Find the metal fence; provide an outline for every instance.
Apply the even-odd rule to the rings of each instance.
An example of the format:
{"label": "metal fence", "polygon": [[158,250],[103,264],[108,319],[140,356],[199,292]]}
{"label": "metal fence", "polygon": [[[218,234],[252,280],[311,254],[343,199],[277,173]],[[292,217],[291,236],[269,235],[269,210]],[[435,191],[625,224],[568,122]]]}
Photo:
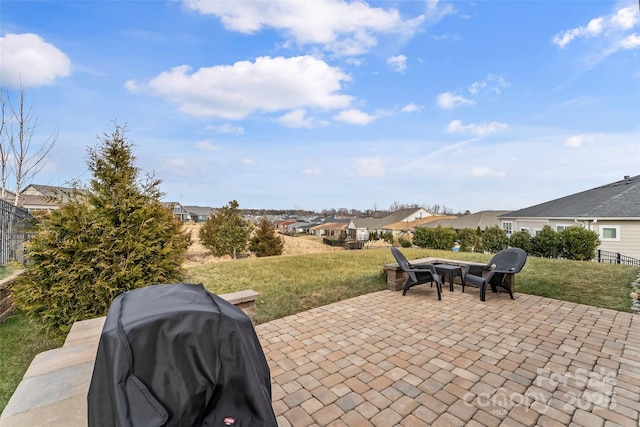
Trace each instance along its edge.
{"label": "metal fence", "polygon": [[0,267],[7,265],[10,261],[25,262],[25,247],[24,243],[30,239],[31,235],[29,230],[33,225],[35,221],[33,217],[25,210],[18,207],[4,200],[0,199]]}
{"label": "metal fence", "polygon": [[597,250],[596,261],[600,263],[607,263],[616,264],[631,265],[640,266],[640,259],[638,259],[612,252],[600,250]]}

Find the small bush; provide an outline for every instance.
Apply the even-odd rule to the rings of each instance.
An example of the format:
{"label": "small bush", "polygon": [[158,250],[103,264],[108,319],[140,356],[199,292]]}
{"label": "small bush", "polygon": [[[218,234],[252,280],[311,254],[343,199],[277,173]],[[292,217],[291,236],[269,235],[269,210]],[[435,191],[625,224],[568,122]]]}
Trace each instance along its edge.
{"label": "small bush", "polygon": [[410,248],[412,245],[411,241],[405,238],[400,238],[399,240],[399,244],[404,248]]}
{"label": "small bush", "polygon": [[478,234],[476,230],[470,228],[466,228],[458,231],[457,238],[460,243],[460,250],[464,252],[473,252],[482,250],[482,238],[481,234]]}
{"label": "small bush", "polygon": [[532,245],[531,252],[532,255],[546,258],[556,258],[560,256],[561,250],[561,243],[557,232],[554,231],[549,225],[545,225],[531,240]]}
{"label": "small bush", "polygon": [[278,236],[274,225],[267,218],[263,217],[259,221],[249,246],[249,250],[254,253],[257,257],[261,257],[281,255],[283,251],[284,245],[282,238]]}
{"label": "small bush", "polygon": [[391,231],[387,231],[380,234],[380,238],[384,241],[390,245],[392,245],[394,239],[393,234]]}
{"label": "small bush", "polygon": [[504,249],[508,246],[508,237],[505,230],[496,225],[491,227],[487,227],[484,232],[482,238],[482,244],[484,250],[489,252],[496,253]]}
{"label": "small bush", "polygon": [[530,254],[532,246],[531,237],[530,233],[526,230],[523,230],[512,233],[509,239],[509,244],[511,247],[520,248],[526,252]]}
{"label": "small bush", "polygon": [[600,243],[598,235],[595,231],[589,230],[581,226],[573,226],[566,228],[559,233],[559,238],[562,248],[562,252],[561,256],[567,259],[583,261],[594,258],[596,249]]}
{"label": "small bush", "polygon": [[457,237],[456,231],[451,228],[446,228],[439,225],[437,228],[419,227],[415,230],[413,240],[414,244],[423,248],[427,248],[449,250],[451,249]]}

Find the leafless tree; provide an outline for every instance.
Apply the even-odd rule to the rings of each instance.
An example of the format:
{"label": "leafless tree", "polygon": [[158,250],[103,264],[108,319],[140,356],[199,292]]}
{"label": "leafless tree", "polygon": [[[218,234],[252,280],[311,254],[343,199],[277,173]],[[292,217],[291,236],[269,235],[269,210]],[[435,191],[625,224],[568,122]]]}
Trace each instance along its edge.
{"label": "leafless tree", "polygon": [[0,88],[0,109],[1,113],[0,122],[0,199],[5,199],[6,195],[6,189],[8,176],[8,161],[10,150],[9,143],[4,139],[5,131],[5,126],[9,120],[9,115],[7,111],[6,101],[7,97],[5,88]]}
{"label": "leafless tree", "polygon": [[33,104],[27,104],[24,87],[20,87],[16,100],[12,100],[7,89],[1,88],[2,108],[2,132],[0,136],[0,164],[2,168],[0,175],[1,193],[3,197],[6,193],[9,177],[13,175],[15,196],[14,205],[18,204],[20,191],[29,184],[45,165],[49,154],[57,141],[58,133],[56,129],[51,133],[39,144],[34,142],[34,138],[38,129],[42,124],[36,114]]}

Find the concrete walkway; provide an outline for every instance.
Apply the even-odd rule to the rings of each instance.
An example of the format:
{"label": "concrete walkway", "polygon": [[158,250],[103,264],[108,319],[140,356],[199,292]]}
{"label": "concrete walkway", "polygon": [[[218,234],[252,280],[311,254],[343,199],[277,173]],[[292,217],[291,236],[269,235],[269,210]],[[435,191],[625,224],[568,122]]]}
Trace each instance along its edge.
{"label": "concrete walkway", "polygon": [[[488,293],[486,302],[480,303],[477,289],[444,291],[442,301],[437,301],[435,290],[425,285],[412,288],[404,298],[401,293],[386,290],[322,307],[257,326],[257,331],[270,365],[273,385],[273,405],[280,426],[479,426],[638,426],[640,405],[640,316],[516,293],[514,302],[505,294]],[[75,369],[86,385],[56,385],[54,381],[43,387],[43,395],[71,393],[72,397],[56,404],[71,417],[65,422],[51,418],[46,424],[29,424],[29,412],[18,411],[12,400],[0,419],[1,427],[39,425],[64,426],[85,425],[86,397],[91,371],[85,358],[89,351],[83,357],[67,355],[69,363],[64,369]],[[79,332],[77,345],[95,346],[96,323]]]}

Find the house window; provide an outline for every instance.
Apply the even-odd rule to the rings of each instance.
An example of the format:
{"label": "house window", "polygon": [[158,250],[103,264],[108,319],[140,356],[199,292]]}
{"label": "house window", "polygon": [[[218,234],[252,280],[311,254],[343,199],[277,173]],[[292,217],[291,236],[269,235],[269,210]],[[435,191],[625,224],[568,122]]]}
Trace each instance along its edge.
{"label": "house window", "polygon": [[535,236],[543,229],[539,228],[533,228],[533,232],[532,236]]}
{"label": "house window", "polygon": [[507,234],[507,235],[511,235],[512,231],[512,222],[503,222],[502,225],[503,231],[504,229]]}
{"label": "house window", "polygon": [[620,226],[601,226],[599,230],[600,230],[600,237],[601,241],[620,241]]}
{"label": "house window", "polygon": [[530,233],[530,228],[528,227],[522,227],[521,226],[520,231],[525,231]]}
{"label": "house window", "polygon": [[562,232],[564,229],[569,227],[573,225],[567,224],[557,224],[556,227],[556,232]]}

